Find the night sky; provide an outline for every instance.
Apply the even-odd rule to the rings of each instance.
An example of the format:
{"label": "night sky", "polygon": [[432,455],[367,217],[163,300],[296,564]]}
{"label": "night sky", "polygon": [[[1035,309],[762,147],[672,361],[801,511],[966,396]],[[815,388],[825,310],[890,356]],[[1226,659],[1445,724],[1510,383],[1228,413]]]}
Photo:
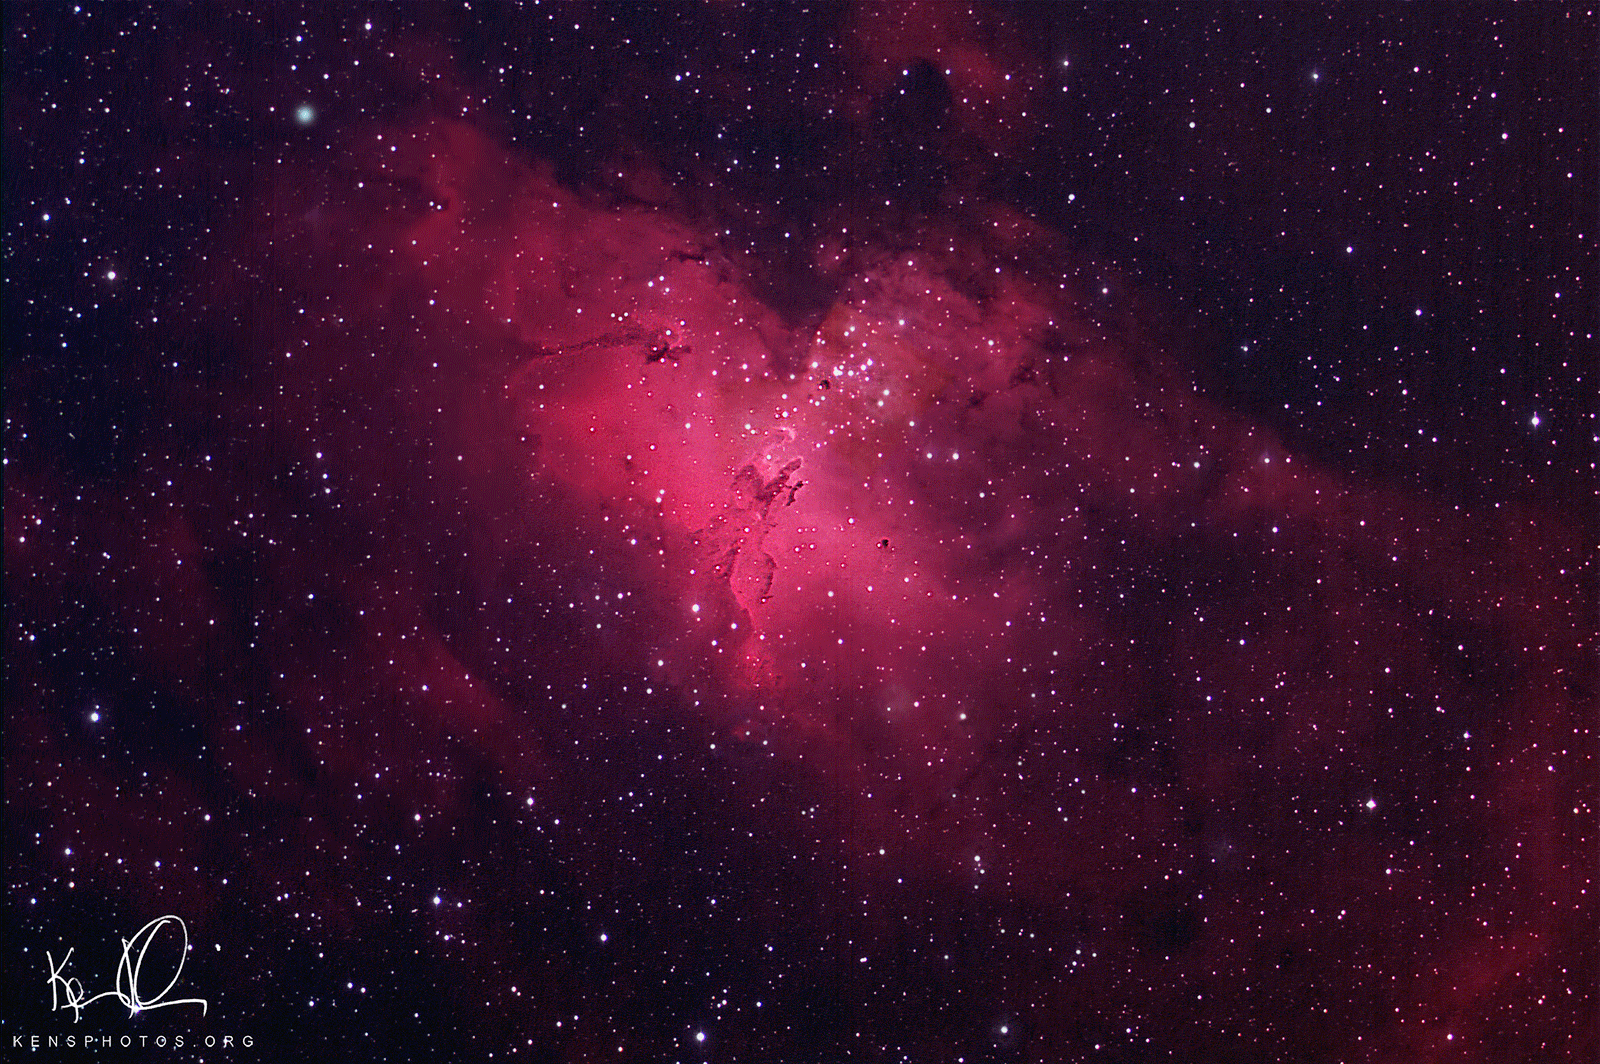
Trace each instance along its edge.
{"label": "night sky", "polygon": [[[4,6],[5,730],[2,1038],[112,1036],[113,1046],[46,1053],[71,1059],[626,1062],[1591,1062],[1600,1057],[1596,514],[1597,19],[1590,5],[528,4]],[[175,990],[208,1006],[52,1008],[51,963],[95,993],[114,986],[122,940],[164,914],[182,918],[192,946]],[[180,949],[172,924],[153,943],[142,1001],[167,982]]]}

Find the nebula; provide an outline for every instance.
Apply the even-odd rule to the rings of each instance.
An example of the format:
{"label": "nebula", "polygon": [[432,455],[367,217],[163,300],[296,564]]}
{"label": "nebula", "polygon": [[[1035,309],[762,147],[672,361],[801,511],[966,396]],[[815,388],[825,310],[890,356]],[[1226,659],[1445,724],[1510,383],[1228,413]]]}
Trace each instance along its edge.
{"label": "nebula", "polygon": [[[153,189],[220,205],[169,259],[103,364],[67,369],[33,323],[6,380],[8,938],[29,944],[10,997],[38,1001],[32,957],[63,941],[90,955],[164,912],[183,916],[195,944],[187,990],[213,998],[201,1030],[249,1032],[273,1059],[318,1059],[369,1044],[436,1060],[1577,1060],[1592,1052],[1593,519],[1563,503],[1587,478],[1563,441],[1533,491],[1444,489],[1341,458],[1330,442],[1375,432],[1396,455],[1416,439],[1408,388],[1328,436],[1320,399],[1296,419],[1219,386],[1218,315],[1107,255],[1090,231],[1180,241],[1114,215],[1111,191],[1085,192],[1083,228],[1061,221],[1079,195],[1035,173],[1072,63],[1040,63],[1028,15],[914,4],[773,15],[795,39],[777,47],[753,15],[714,5],[665,19],[684,58],[651,66],[607,8],[494,11],[464,31],[434,9],[375,31],[331,8],[305,34],[344,41],[296,61],[354,83],[313,107],[233,56],[209,22],[171,47],[239,67],[242,145],[165,137],[122,149]],[[62,400],[75,373],[100,421],[81,440]],[[517,133],[536,100],[580,102]],[[1478,444],[1464,441],[1437,461],[1471,468]],[[61,1019],[40,1005],[14,1026],[39,1031]],[[1545,405],[1575,421],[1576,385]],[[1242,128],[1229,141],[1247,154],[1270,142]],[[773,88],[758,51],[793,79]]]}

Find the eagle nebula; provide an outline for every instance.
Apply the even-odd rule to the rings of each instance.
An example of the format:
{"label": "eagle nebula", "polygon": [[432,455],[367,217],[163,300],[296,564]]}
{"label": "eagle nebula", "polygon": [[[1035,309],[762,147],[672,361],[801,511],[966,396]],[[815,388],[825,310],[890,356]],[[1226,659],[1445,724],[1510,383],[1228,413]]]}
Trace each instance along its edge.
{"label": "eagle nebula", "polygon": [[[1594,1060],[1597,1038],[1594,375],[1595,16],[1583,7],[843,5],[435,5],[6,9],[6,1038],[110,1037],[97,1059],[1038,1062],[1488,1062]],[[119,984],[117,944],[162,915],[181,917],[191,945],[169,1008],[59,1002],[58,965],[92,994]],[[163,924],[143,1004],[180,956]]]}

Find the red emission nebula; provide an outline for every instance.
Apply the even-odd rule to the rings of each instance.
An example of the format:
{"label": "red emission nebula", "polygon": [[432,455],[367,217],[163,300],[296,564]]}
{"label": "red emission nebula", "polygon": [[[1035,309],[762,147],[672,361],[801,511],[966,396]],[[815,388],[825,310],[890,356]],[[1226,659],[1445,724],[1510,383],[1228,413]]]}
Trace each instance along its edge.
{"label": "red emission nebula", "polygon": [[[1022,188],[1075,84],[1018,15],[932,6],[783,14],[815,76],[793,119],[765,77],[695,52],[651,74],[628,59],[619,12],[587,7],[523,65],[553,79],[603,39],[587,122],[616,134],[604,150],[518,139],[474,42],[506,28],[377,27],[331,8],[279,33],[341,36],[403,106],[302,112],[276,75],[243,87],[247,140],[139,142],[140,180],[234,197],[146,292],[112,375],[142,409],[86,473],[53,405],[52,343],[7,368],[7,888],[15,1001],[48,998],[34,961],[61,941],[95,957],[150,918],[181,914],[196,947],[185,990],[214,1000],[201,1030],[253,1031],[265,1060],[382,1049],[373,1059],[869,1061],[1530,1061],[1588,1059],[1595,1050],[1593,532],[1591,467],[1551,473],[1530,488],[1463,487],[1483,450],[1466,437],[1407,467],[1429,413],[1389,392],[1241,401],[1211,352],[1235,339],[1216,307],[1157,282],[1066,222],[1068,176],[1040,210]],[[748,99],[772,129],[818,121],[851,146],[838,177],[781,138],[717,148]],[[643,131],[685,70],[711,101],[693,164]],[[1509,382],[1503,436],[1579,431],[1580,371],[1534,417]],[[1070,208],[1169,248],[1181,240],[1140,214],[1119,222],[1117,186],[1086,181]],[[682,10],[629,16],[684,34],[728,17],[731,55],[767,46],[751,20]],[[1243,118],[1228,134],[1266,184],[1289,180]],[[106,256],[88,265],[109,304],[141,272]],[[1375,309],[1397,275],[1366,263],[1349,299]],[[1311,247],[1313,194],[1296,182],[1287,240]],[[1188,137],[1183,107],[1156,99],[1151,124],[1147,137]],[[1391,437],[1395,466],[1352,460],[1339,441]],[[1234,172],[1196,147],[1186,194]],[[1312,65],[1290,65],[1290,107],[1311,108]],[[911,129],[918,176],[893,178],[907,145],[880,130]],[[61,1016],[8,1012],[8,1028],[44,1031]],[[735,165],[804,171],[740,184]],[[1442,339],[1411,357],[1432,367],[1453,357]],[[207,28],[172,47],[211,57]],[[332,40],[304,68],[340,69]],[[94,1025],[121,1033],[128,1017],[108,1006]],[[1150,32],[1107,13],[1104,34]],[[1225,63],[1203,84],[1236,93]]]}

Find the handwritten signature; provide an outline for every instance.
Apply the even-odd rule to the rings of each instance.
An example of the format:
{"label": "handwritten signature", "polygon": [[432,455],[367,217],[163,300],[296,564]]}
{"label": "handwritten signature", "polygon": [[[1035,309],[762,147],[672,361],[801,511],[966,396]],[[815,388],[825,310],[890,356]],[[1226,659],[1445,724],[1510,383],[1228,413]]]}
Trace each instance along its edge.
{"label": "handwritten signature", "polygon": [[[71,959],[74,950],[70,947],[59,966],[47,950],[48,982],[52,993],[52,1011],[62,1008],[73,1009],[75,1022],[80,1021],[83,1008],[104,998],[115,997],[130,1009],[130,1016],[142,1011],[177,1005],[199,1005],[204,1015],[208,1006],[203,998],[163,999],[177,985],[189,948],[186,924],[178,916],[168,915],[151,920],[130,939],[125,939],[115,978],[115,988],[89,998],[78,978],[64,977],[62,973]],[[160,932],[170,924],[175,924],[182,937],[182,947],[176,969],[167,985],[153,997],[147,999],[141,995],[139,984],[146,957]]]}

